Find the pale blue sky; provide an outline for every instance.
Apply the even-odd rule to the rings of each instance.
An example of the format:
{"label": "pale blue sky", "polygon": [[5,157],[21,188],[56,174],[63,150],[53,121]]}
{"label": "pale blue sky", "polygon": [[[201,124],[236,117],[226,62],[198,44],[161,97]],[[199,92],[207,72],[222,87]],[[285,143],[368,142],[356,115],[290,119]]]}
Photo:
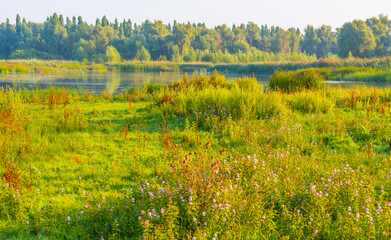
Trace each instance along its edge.
{"label": "pale blue sky", "polygon": [[325,24],[340,28],[345,22],[355,19],[364,19],[381,14],[388,15],[391,19],[391,0],[267,0],[183,0],[61,0],[4,0],[0,9],[0,21],[4,22],[8,17],[13,24],[17,12],[28,21],[43,22],[47,17],[55,12],[71,17],[81,15],[88,23],[94,23],[96,18],[106,15],[111,22],[116,18],[120,20],[129,18],[134,22],[140,23],[147,19],[152,21],[159,19],[166,23],[176,21],[181,22],[205,22],[207,26],[211,27],[225,23],[230,26],[233,24],[246,23],[250,21],[260,25],[267,24],[280,26],[284,28],[295,27],[302,29],[308,24],[319,26]]}

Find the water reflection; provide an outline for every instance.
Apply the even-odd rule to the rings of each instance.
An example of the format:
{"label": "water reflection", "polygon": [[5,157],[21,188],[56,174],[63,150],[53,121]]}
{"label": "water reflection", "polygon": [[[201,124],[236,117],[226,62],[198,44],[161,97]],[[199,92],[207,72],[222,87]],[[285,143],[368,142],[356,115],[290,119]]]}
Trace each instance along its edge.
{"label": "water reflection", "polygon": [[116,93],[119,87],[121,82],[121,78],[117,74],[113,74],[107,78],[106,89],[107,93],[112,94]]}
{"label": "water reflection", "polygon": [[[184,77],[185,73],[175,72],[156,72],[134,73],[104,72],[85,73],[63,73],[48,75],[0,75],[0,87],[5,88],[7,84],[12,87],[15,83],[18,88],[32,89],[37,87],[46,88],[51,86],[79,88],[96,93],[106,91],[109,93],[117,93],[132,87],[141,86],[146,83],[159,83],[167,85],[180,80]],[[391,82],[352,82],[326,81],[329,87],[334,87],[351,88],[364,86],[385,88],[391,87]],[[264,85],[268,85],[269,75],[255,75],[259,83]],[[231,80],[244,76],[240,74],[225,74]]]}

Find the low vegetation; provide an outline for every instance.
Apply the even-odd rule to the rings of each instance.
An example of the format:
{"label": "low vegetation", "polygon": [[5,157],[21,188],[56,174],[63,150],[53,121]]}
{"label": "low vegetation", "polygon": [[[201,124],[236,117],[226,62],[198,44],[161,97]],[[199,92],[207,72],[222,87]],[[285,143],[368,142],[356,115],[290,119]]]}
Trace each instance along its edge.
{"label": "low vegetation", "polygon": [[274,90],[258,84],[254,78],[241,78],[230,82],[222,75],[216,73],[211,76],[191,76],[171,86],[150,84],[113,95],[106,92],[98,94],[61,88],[38,89],[29,91],[9,88],[0,90],[0,239],[142,239],[254,239],[305,238],[316,239],[345,238],[358,239],[362,237],[376,239],[390,238],[391,217],[390,152],[391,148],[390,119],[391,90],[372,88],[349,89],[303,88],[301,83],[291,91]]}
{"label": "low vegetation", "polygon": [[304,60],[284,62],[278,62],[269,61],[261,63],[239,64],[232,64],[205,62],[198,62],[178,63],[166,61],[126,61],[101,64],[90,63],[90,62],[30,60],[6,60],[0,61],[0,74],[21,74],[25,73],[40,74],[47,74],[61,72],[80,72],[84,71],[99,72],[111,71],[126,72],[163,72],[167,71],[176,72],[192,72],[197,71],[201,73],[218,71],[223,73],[251,75],[256,74],[271,75],[277,71],[292,71],[308,69],[313,69],[320,73],[328,80],[367,81],[387,81],[390,79],[391,57],[364,59],[350,57],[346,59],[337,59],[331,58],[315,60]]}
{"label": "low vegetation", "polygon": [[286,71],[278,71],[274,73],[270,79],[269,85],[272,90],[282,90],[289,93],[294,92],[305,90],[316,90],[324,88],[324,77],[317,72],[317,71],[313,69],[308,70]]}

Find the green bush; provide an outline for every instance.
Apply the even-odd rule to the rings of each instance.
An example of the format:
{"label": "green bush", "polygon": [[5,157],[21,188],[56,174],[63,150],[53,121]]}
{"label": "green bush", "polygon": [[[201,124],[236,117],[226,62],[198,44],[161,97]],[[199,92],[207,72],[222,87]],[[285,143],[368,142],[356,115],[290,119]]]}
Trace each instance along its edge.
{"label": "green bush", "polygon": [[187,74],[185,76],[182,81],[181,81],[177,83],[173,84],[174,89],[179,88],[184,89],[193,87],[198,89],[202,89],[210,87],[225,87],[229,85],[229,80],[223,75],[221,75],[217,72],[213,72],[215,73],[211,76],[203,75],[200,76],[194,75],[190,79]]}
{"label": "green bush", "polygon": [[271,78],[269,83],[269,87],[273,90],[282,90],[285,92],[290,93],[305,90],[313,90],[320,89],[324,88],[324,78],[319,72],[314,69],[306,69],[308,70],[286,71],[278,71],[273,74]]}
{"label": "green bush", "polygon": [[241,89],[245,90],[249,90],[251,91],[257,88],[262,87],[259,83],[258,85],[257,79],[254,77],[244,77],[233,80],[235,81],[232,82]]}
{"label": "green bush", "polygon": [[292,96],[291,103],[292,109],[300,111],[304,113],[326,113],[330,112],[333,108],[334,104],[332,100],[315,92],[301,92]]}

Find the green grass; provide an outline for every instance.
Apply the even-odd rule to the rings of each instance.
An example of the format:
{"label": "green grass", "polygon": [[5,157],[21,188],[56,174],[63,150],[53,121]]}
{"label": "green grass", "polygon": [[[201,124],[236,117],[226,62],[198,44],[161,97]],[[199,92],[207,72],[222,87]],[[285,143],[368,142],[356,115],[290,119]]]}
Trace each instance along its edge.
{"label": "green grass", "polygon": [[326,78],[329,80],[355,81],[360,81],[364,82],[373,81],[386,82],[391,81],[391,70],[387,69],[370,68],[370,67],[365,68],[351,67],[347,67],[343,68],[331,69],[325,73]]}
{"label": "green grass", "polygon": [[97,95],[77,90],[57,88],[18,91],[11,89],[0,90],[0,213],[0,239],[114,239],[188,239],[278,239],[285,238],[334,239],[389,238],[391,223],[391,168],[389,155],[391,149],[390,116],[391,90],[374,88],[305,90],[292,93],[267,91],[252,78],[238,79],[230,82],[217,73],[210,77],[188,77],[174,86],[148,85],[139,89],[131,89],[116,95],[105,93]]}

